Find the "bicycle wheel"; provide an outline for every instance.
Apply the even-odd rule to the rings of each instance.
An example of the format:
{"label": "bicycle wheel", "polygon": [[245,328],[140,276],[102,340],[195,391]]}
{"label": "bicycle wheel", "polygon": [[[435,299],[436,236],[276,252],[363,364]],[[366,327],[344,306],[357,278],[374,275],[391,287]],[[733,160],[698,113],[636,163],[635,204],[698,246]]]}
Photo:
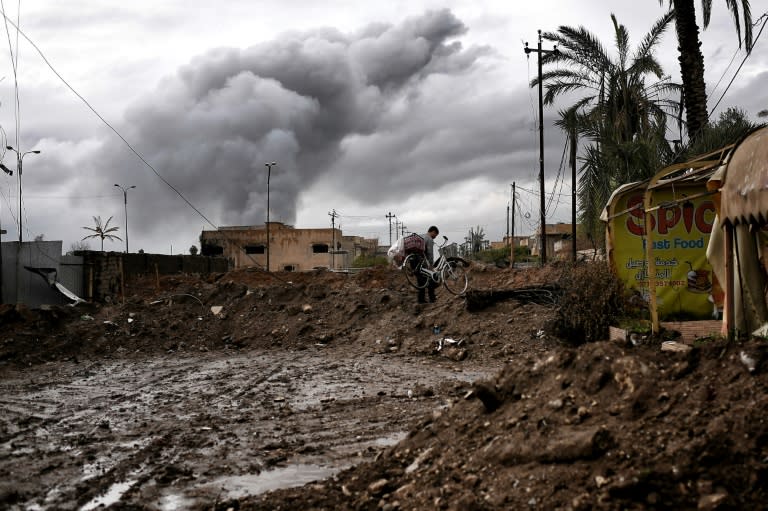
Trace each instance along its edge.
{"label": "bicycle wheel", "polygon": [[403,271],[409,284],[418,289],[426,287],[428,283],[428,279],[423,276],[420,280],[419,275],[421,272],[423,262],[423,258],[416,254],[410,254],[405,259],[402,266]]}
{"label": "bicycle wheel", "polygon": [[468,286],[468,278],[465,265],[461,262],[457,261],[449,261],[443,269],[441,273],[444,287],[451,293],[457,295],[462,295],[466,290]]}

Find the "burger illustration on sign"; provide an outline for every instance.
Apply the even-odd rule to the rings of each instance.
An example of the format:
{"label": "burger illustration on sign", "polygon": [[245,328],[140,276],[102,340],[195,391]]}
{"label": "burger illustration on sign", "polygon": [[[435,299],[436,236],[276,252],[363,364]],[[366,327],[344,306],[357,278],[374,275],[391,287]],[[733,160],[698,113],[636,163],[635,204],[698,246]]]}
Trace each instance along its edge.
{"label": "burger illustration on sign", "polygon": [[712,284],[710,280],[710,270],[700,269],[694,270],[690,261],[684,261],[689,265],[689,270],[687,273],[687,287],[688,291],[696,293],[709,293],[712,288]]}

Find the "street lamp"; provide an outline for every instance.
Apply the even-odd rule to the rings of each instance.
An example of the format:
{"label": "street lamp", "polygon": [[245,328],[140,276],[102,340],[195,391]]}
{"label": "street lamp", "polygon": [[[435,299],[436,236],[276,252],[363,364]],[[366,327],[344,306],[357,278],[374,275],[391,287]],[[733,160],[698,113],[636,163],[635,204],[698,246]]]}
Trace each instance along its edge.
{"label": "street lamp", "polygon": [[266,235],[267,239],[266,250],[266,271],[269,272],[270,270],[270,239],[269,235],[270,213],[270,182],[271,170],[273,166],[278,164],[275,162],[271,162],[269,163],[265,163],[265,165],[268,169],[267,190],[267,196]]}
{"label": "street lamp", "polygon": [[18,217],[19,229],[18,234],[19,246],[21,246],[22,240],[22,165],[24,156],[31,153],[34,154],[40,154],[41,150],[33,150],[24,152],[20,152],[16,149],[7,144],[6,149],[15,152],[17,155],[17,167],[18,189],[18,201],[19,205],[18,210]]}
{"label": "street lamp", "polygon": [[127,253],[129,252],[128,245],[128,226],[127,203],[127,192],[129,189],[136,188],[135,184],[126,188],[118,184],[114,184],[114,186],[122,190],[124,197],[125,221],[125,241],[126,247],[125,252]]}

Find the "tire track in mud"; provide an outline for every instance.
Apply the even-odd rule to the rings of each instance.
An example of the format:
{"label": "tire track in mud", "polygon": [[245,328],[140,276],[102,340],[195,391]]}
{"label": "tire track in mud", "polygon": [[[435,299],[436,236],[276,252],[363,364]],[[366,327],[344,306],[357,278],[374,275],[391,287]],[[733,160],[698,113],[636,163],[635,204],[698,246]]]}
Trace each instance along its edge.
{"label": "tire track in mud", "polygon": [[[209,506],[222,496],[237,496],[264,489],[263,477],[294,467],[308,467],[326,475],[373,456],[382,448],[401,439],[420,416],[457,398],[444,390],[493,370],[487,367],[465,372],[402,357],[330,355],[321,349],[292,352],[206,354],[111,362],[82,367],[67,362],[35,367],[34,385],[25,369],[8,375],[0,383],[0,404],[10,412],[3,421],[3,438],[14,435],[0,444],[0,479],[19,481],[17,504],[9,509],[88,509],[118,501],[143,505],[157,509],[176,509]],[[299,482],[308,474],[291,474]]]}

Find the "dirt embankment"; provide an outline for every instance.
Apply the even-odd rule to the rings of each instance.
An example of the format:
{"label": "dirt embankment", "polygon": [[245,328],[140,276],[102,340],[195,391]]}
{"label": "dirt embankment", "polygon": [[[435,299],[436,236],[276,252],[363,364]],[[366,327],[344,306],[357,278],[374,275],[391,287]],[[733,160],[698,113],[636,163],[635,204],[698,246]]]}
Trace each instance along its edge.
{"label": "dirt embankment", "polygon": [[[766,404],[765,345],[761,340],[729,344],[711,339],[687,352],[663,352],[654,340],[634,346],[599,341],[576,347],[551,335],[555,307],[533,303],[506,290],[557,281],[557,268],[521,271],[472,268],[472,287],[484,292],[469,310],[465,301],[442,292],[436,305],[416,306],[415,293],[395,271],[375,270],[349,277],[325,272],[302,274],[229,273],[203,280],[187,277],[132,283],[124,303],[33,311],[8,307],[0,312],[4,332],[0,346],[0,400],[5,411],[0,424],[0,505],[12,509],[92,509],[100,505],[123,509],[765,509],[768,468],[768,436],[763,412]],[[314,480],[305,486],[260,492]]]}

